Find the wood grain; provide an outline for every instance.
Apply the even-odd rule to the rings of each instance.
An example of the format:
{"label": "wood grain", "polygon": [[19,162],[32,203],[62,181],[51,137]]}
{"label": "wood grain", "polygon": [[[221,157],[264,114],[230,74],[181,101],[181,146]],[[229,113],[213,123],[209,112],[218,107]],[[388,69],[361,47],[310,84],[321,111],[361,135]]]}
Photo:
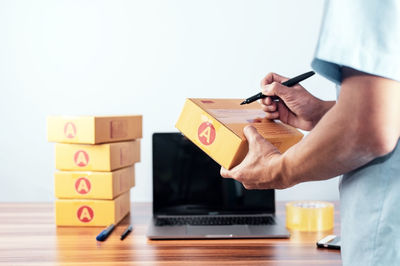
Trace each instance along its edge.
{"label": "wood grain", "polygon": [[[125,218],[116,228],[112,235],[104,243],[96,242],[95,237],[103,228],[56,227],[54,223],[53,203],[0,203],[0,265],[158,265],[162,264],[171,265],[212,265],[216,264],[227,265],[248,265],[252,264],[273,265],[341,265],[340,252],[334,250],[316,249],[315,241],[332,232],[308,233],[292,232],[291,239],[285,239],[203,240],[197,240],[149,241],[145,235],[148,223],[151,217],[151,203],[132,203],[131,215]],[[118,238],[129,223],[134,224],[134,230],[123,242]],[[277,203],[277,215],[284,221],[284,203]],[[335,209],[335,233],[339,232],[339,216],[337,203]]]}

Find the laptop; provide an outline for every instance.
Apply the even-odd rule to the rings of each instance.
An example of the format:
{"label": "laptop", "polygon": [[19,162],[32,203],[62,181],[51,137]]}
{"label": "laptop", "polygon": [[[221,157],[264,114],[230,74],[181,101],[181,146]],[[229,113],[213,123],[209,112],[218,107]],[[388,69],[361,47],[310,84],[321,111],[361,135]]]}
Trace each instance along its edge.
{"label": "laptop", "polygon": [[232,179],[225,179],[220,176],[220,166],[206,154],[180,133],[154,133],[152,137],[153,167],[153,217],[148,229],[147,235],[149,239],[201,239],[245,238],[288,238],[289,234],[282,222],[275,217],[275,207],[274,190],[247,190],[238,182]]}

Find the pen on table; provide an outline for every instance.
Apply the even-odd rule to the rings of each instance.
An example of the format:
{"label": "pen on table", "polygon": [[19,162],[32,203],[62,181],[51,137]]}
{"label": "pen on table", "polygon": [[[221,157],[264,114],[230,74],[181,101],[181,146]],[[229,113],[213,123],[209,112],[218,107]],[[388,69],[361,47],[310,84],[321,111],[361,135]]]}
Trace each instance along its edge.
{"label": "pen on table", "polygon": [[111,233],[114,229],[114,224],[109,225],[106,229],[102,230],[98,236],[96,238],[97,241],[105,241],[107,238]]}
{"label": "pen on table", "polygon": [[[302,74],[286,81],[281,84],[288,87],[289,87],[293,86],[302,81],[310,77],[316,73],[313,71],[309,71],[309,72]],[[248,104],[262,98],[271,97],[272,100],[276,100],[280,98],[276,96],[266,96],[261,92],[248,98],[241,103],[239,105]]]}
{"label": "pen on table", "polygon": [[124,240],[128,234],[132,231],[133,228],[131,224],[130,226],[127,227],[120,237],[120,240]]}

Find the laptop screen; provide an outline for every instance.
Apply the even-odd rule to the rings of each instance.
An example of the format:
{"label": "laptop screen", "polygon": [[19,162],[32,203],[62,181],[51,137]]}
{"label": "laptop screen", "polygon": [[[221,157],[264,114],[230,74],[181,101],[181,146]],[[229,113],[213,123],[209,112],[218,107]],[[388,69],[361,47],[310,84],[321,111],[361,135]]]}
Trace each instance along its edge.
{"label": "laptop screen", "polygon": [[220,166],[201,150],[180,133],[153,133],[153,213],[157,215],[167,214],[172,215],[203,214],[240,214],[263,213],[275,213],[274,190],[247,190],[238,182],[232,179],[225,179],[220,176]]}

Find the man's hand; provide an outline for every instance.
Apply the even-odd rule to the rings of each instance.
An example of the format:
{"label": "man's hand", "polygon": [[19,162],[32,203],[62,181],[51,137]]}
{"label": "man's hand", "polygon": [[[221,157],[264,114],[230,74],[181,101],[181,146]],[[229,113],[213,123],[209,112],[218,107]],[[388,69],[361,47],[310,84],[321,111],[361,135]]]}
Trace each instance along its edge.
{"label": "man's hand", "polygon": [[270,97],[265,98],[261,100],[262,108],[267,114],[267,119],[279,119],[284,123],[305,130],[309,131],[314,128],[314,127],[325,113],[334,105],[335,101],[323,101],[315,97],[306,90],[300,85],[296,85],[292,87],[288,87],[280,84],[288,79],[277,74],[273,73],[269,73],[261,82],[262,92],[264,95],[271,96],[277,95],[282,99],[278,102],[272,101]]}
{"label": "man's hand", "polygon": [[249,150],[247,155],[241,163],[232,169],[228,170],[222,167],[220,172],[222,177],[228,178],[232,178],[242,183],[246,189],[282,189],[290,186],[293,184],[287,184],[284,179],[282,172],[276,170],[281,168],[277,167],[279,163],[281,155],[275,146],[274,146],[260,135],[255,128],[251,126],[244,127],[244,134],[247,139],[249,146]]}

